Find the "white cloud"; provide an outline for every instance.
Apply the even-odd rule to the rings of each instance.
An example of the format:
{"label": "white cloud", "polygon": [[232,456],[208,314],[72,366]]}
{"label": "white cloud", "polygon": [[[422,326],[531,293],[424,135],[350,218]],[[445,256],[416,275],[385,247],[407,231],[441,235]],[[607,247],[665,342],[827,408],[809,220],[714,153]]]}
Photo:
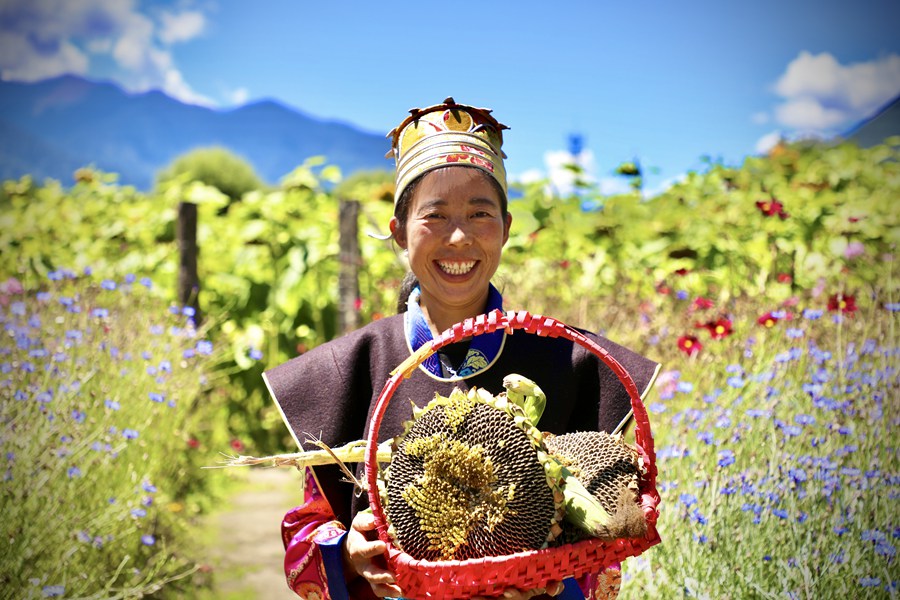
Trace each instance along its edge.
{"label": "white cloud", "polygon": [[757,142],[755,146],[755,152],[759,154],[766,154],[781,141],[784,137],[781,131],[774,131],[762,136]]}
{"label": "white cloud", "polygon": [[652,188],[643,190],[643,198],[651,198],[660,194],[666,191],[671,187],[676,184],[686,180],[687,176],[686,174],[682,174],[668,178]]}
{"label": "white cloud", "polygon": [[770,120],[770,116],[768,112],[762,111],[753,114],[751,118],[752,122],[759,125],[767,124]]}
{"label": "white cloud", "polygon": [[32,44],[24,35],[4,32],[0,37],[0,76],[3,80],[36,81],[68,73],[83,74],[87,72],[89,61],[88,57],[76,47],[68,41],[61,41],[49,52],[33,52]]}
{"label": "white cloud", "polygon": [[232,90],[228,95],[229,100],[235,105],[242,105],[246,103],[249,97],[249,92],[247,88],[242,87]]}
{"label": "white cloud", "polygon": [[609,177],[607,178],[602,178],[598,183],[600,193],[604,195],[617,195],[633,193],[635,191],[625,177]]}
{"label": "white cloud", "polygon": [[166,44],[170,44],[187,41],[199,35],[204,31],[206,24],[205,17],[202,13],[195,11],[187,11],[177,14],[165,12],[161,16],[161,29],[159,33],[160,40]]}
{"label": "white cloud", "polygon": [[820,132],[831,130],[839,126],[846,126],[869,116],[900,93],[900,55],[891,54],[866,62],[842,65],[829,52],[816,55],[803,51],[789,64],[785,72],[777,81],[774,90],[786,100],[774,109],[775,119],[783,125],[803,131]]}
{"label": "white cloud", "polygon": [[84,0],[60,2],[56,0],[1,0],[0,5],[0,77],[5,80],[34,81],[68,73],[90,75],[92,59],[110,56],[120,68],[110,76],[131,92],[158,89],[184,102],[209,105],[214,102],[192,90],[176,65],[168,45],[195,37],[203,31],[206,22],[201,13],[188,11],[177,14],[160,13],[158,22],[140,12],[135,0]]}
{"label": "white cloud", "polygon": [[567,195],[573,193],[575,189],[575,172],[566,165],[577,165],[583,170],[579,177],[585,182],[595,182],[595,162],[593,152],[588,149],[581,152],[577,157],[565,150],[545,152],[544,161],[547,169],[550,182],[556,192],[562,195]]}

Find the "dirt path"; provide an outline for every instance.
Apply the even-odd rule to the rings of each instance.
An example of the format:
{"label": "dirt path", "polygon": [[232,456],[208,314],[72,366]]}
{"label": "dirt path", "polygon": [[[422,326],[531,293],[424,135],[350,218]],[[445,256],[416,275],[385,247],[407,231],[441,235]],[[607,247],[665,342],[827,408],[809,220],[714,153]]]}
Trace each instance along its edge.
{"label": "dirt path", "polygon": [[298,600],[286,586],[282,565],[284,553],[280,537],[280,523],[285,513],[299,502],[298,473],[290,468],[256,468],[246,469],[246,480],[229,500],[224,510],[210,517],[211,540],[209,562],[213,569],[215,586],[210,598],[233,600]]}

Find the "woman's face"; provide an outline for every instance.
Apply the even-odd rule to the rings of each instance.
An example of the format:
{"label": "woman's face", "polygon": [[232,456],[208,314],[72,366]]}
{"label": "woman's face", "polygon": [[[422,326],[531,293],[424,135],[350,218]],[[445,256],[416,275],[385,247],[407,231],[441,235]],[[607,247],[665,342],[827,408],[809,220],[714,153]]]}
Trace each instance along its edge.
{"label": "woman's face", "polygon": [[422,290],[422,304],[437,324],[439,314],[457,317],[461,313],[471,316],[483,312],[488,292],[488,285],[499,264],[503,247],[508,238],[511,215],[503,213],[501,199],[489,176],[476,168],[453,166],[428,172],[415,188],[404,227],[394,218],[390,224],[398,245],[407,250],[411,269],[418,279]]}

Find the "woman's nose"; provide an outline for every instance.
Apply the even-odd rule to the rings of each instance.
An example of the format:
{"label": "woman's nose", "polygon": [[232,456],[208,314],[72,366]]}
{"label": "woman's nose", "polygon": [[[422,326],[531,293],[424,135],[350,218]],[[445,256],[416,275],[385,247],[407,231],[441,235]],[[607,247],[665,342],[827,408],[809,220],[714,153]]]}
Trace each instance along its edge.
{"label": "woman's nose", "polygon": [[463,245],[471,243],[471,237],[467,227],[464,223],[456,222],[451,222],[448,243],[451,245]]}

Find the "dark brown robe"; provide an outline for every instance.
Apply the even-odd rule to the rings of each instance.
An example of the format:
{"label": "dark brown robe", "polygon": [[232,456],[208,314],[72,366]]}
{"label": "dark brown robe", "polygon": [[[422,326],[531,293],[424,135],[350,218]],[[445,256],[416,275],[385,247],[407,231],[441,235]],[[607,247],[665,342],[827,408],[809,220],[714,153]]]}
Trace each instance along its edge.
{"label": "dark brown robe", "polygon": [[[573,431],[598,430],[611,432],[621,429],[631,417],[630,399],[618,377],[593,353],[566,339],[541,337],[520,330],[507,335],[500,355],[490,367],[468,378],[457,381],[438,380],[419,368],[401,384],[392,397],[379,432],[379,442],[392,438],[402,431],[402,423],[411,417],[410,401],[423,407],[438,393],[446,396],[455,388],[481,387],[496,395],[503,391],[502,380],[509,373],[518,373],[535,381],[547,395],[546,409],[538,425],[541,430],[559,434]],[[313,435],[333,448],[368,436],[367,423],[390,372],[411,354],[404,334],[403,315],[395,315],[375,322],[314,349],[266,372],[264,378],[295,439],[300,444]],[[336,468],[318,467],[317,476],[338,518],[348,527],[354,513],[367,505],[366,495],[354,500],[351,485],[341,481],[341,474]],[[634,380],[641,397],[650,388],[659,367],[657,363],[599,336],[583,332],[604,347],[625,369]]]}

